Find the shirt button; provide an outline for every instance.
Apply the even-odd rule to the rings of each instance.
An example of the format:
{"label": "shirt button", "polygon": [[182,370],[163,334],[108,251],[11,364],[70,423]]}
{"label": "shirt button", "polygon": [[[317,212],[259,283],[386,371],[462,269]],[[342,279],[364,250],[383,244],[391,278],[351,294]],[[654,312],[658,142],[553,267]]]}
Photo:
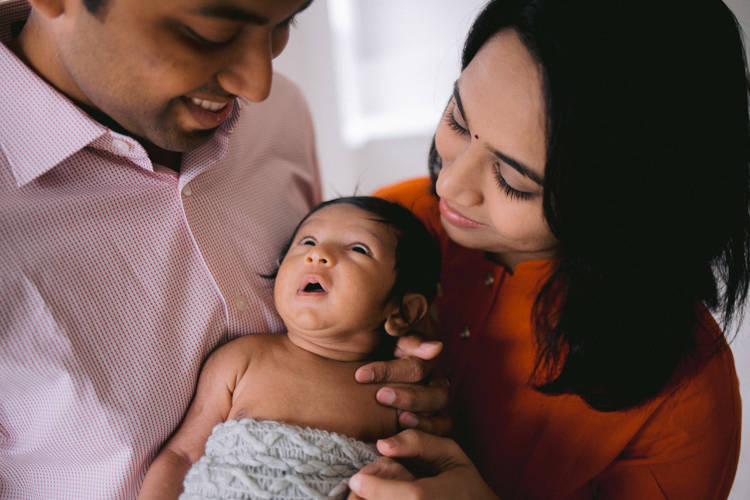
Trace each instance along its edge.
{"label": "shirt button", "polygon": [[468,339],[470,336],[470,329],[467,327],[463,327],[459,333],[459,337],[462,339]]}
{"label": "shirt button", "polygon": [[492,273],[488,273],[485,278],[484,280],[484,284],[489,287],[493,285],[494,283],[494,276]]}
{"label": "shirt button", "polygon": [[130,150],[130,147],[128,143],[122,140],[118,139],[114,139],[113,142],[113,146],[117,149],[123,152],[126,152]]}
{"label": "shirt button", "polygon": [[240,311],[244,311],[247,309],[248,305],[247,299],[243,296],[239,295],[241,296],[237,296],[235,303],[236,304],[236,308]]}
{"label": "shirt button", "polygon": [[183,187],[182,191],[182,195],[188,197],[192,195],[192,190],[189,184],[187,184]]}

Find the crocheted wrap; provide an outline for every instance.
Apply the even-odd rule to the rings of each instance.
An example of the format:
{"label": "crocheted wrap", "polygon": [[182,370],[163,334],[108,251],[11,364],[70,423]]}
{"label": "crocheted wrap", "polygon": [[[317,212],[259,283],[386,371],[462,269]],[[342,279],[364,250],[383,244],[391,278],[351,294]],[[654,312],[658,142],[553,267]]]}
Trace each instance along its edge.
{"label": "crocheted wrap", "polygon": [[320,499],[342,499],[346,496],[348,478],[379,456],[373,445],[327,431],[299,427],[276,422],[245,419],[238,421],[232,420],[217,425],[206,443],[206,453],[187,473],[181,500],[226,499],[293,499],[297,500]]}

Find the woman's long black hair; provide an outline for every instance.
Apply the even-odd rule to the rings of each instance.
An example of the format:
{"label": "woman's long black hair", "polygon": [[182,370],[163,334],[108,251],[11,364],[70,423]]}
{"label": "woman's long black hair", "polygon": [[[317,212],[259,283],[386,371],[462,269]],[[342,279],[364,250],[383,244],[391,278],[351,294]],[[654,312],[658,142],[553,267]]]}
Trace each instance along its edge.
{"label": "woman's long black hair", "polygon": [[[736,19],[721,0],[496,0],[489,3],[475,21],[465,45],[462,62],[464,69],[487,39],[505,29],[515,29],[539,65],[543,78],[547,112],[547,153],[543,202],[546,221],[561,245],[560,265],[537,298],[535,309],[538,347],[537,367],[531,382],[543,393],[580,395],[591,407],[608,412],[634,406],[657,394],[667,383],[680,362],[695,352],[696,301],[702,301],[722,319],[726,330],[742,312],[750,280],[750,130],[748,122],[748,77],[741,35]],[[434,181],[442,165],[433,145],[430,170]]]}

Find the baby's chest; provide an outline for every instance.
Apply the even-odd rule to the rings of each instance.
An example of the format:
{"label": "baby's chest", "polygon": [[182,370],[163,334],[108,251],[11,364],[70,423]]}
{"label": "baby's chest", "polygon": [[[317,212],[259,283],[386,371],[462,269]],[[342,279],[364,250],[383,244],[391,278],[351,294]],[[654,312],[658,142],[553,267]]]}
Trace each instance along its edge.
{"label": "baby's chest", "polygon": [[370,442],[396,433],[397,417],[395,410],[379,405],[374,396],[381,385],[359,385],[354,379],[354,369],[324,368],[313,366],[277,366],[269,365],[261,367],[246,375],[234,396],[232,408],[229,415],[230,419],[252,418],[258,420],[273,420],[301,426],[322,429]]}

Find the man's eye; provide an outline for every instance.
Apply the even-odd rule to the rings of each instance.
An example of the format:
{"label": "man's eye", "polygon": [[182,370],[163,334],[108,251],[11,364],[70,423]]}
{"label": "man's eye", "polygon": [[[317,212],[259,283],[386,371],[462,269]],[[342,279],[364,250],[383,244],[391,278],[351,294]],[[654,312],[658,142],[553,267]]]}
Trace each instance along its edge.
{"label": "man's eye", "polygon": [[287,19],[279,24],[278,27],[283,29],[286,28],[293,27],[297,25],[296,15],[293,15],[293,16]]}
{"label": "man's eye", "polygon": [[304,245],[316,246],[316,242],[313,239],[309,237],[304,237],[306,238],[302,238],[299,242],[299,244]]}
{"label": "man's eye", "polygon": [[232,38],[225,40],[215,40],[204,37],[188,26],[184,26],[182,31],[190,43],[199,48],[204,49],[216,49],[224,47],[232,41]]}

